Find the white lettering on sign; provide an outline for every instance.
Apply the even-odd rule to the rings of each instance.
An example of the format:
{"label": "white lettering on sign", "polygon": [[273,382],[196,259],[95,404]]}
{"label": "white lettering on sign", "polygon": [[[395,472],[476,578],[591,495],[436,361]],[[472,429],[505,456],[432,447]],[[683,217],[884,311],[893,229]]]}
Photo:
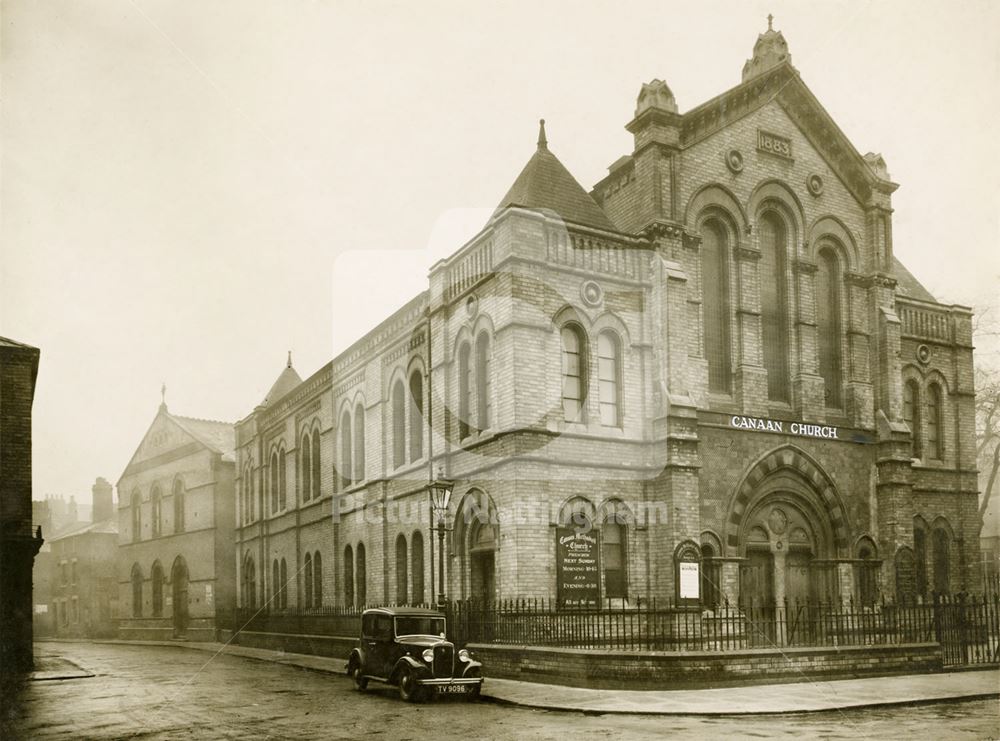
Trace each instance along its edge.
{"label": "white lettering on sign", "polygon": [[792,157],[791,141],[787,138],[776,135],[762,130],[758,130],[758,150],[779,156],[791,159]]}
{"label": "white lettering on sign", "polygon": [[786,423],[782,421],[755,418],[733,415],[730,420],[731,427],[739,429],[753,430],[827,439],[839,439],[838,428],[831,426],[826,426],[796,422],[788,424],[786,434]]}

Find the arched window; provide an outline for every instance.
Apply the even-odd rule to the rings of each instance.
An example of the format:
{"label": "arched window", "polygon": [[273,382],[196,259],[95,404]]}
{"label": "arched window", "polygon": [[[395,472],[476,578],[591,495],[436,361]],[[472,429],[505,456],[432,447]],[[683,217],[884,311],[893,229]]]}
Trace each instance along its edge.
{"label": "arched window", "polygon": [[283,557],[280,562],[280,584],[279,588],[280,602],[281,609],[287,609],[288,592],[287,585],[288,581],[286,560]]}
{"label": "arched window", "polygon": [[790,402],[788,362],[789,354],[788,306],[786,282],[786,261],[788,234],[784,221],[773,211],[766,211],[759,220],[760,244],[761,257],[758,270],[760,290],[760,315],[764,365],[768,376],[768,398],[775,401]]}
{"label": "arched window", "polygon": [[243,606],[249,608],[255,608],[257,600],[256,593],[256,582],[255,565],[252,556],[248,553],[245,558],[242,575],[243,587]]}
{"label": "arched window", "polygon": [[278,452],[279,493],[279,508],[283,511],[287,506],[287,481],[286,464],[287,456],[283,445]]}
{"label": "arched window", "polygon": [[469,343],[463,343],[460,347],[458,352],[459,364],[459,435],[461,440],[467,438],[471,432],[470,418],[472,405],[471,400],[472,387],[470,355],[471,351]]}
{"label": "arched window", "polygon": [[254,505],[253,488],[252,467],[247,465],[241,478],[241,482],[243,522],[246,523],[252,522],[254,518]]}
{"label": "arched window", "polygon": [[842,385],[841,354],[841,301],[840,296],[842,277],[840,262],[836,253],[831,247],[820,250],[816,280],[816,311],[819,372],[824,380],[826,406],[838,409],[842,407],[841,389]]}
{"label": "arched window", "polygon": [[717,219],[711,219],[702,226],[701,258],[702,262],[702,302],[705,355],[708,365],[709,391],[728,394],[731,390],[731,370],[729,328],[730,303],[729,298],[728,255],[729,249],[727,231]]}
{"label": "arched window", "polygon": [[143,577],[141,568],[137,563],[132,566],[131,575],[132,597],[132,613],[134,617],[142,617],[143,611]]}
{"label": "arched window", "polygon": [[875,546],[865,538],[859,546],[858,551],[858,558],[861,562],[856,565],[856,573],[858,598],[862,606],[873,606],[877,596],[877,582],[878,564],[875,558]]}
{"label": "arched window", "polygon": [[151,573],[152,591],[152,612],[153,616],[158,617],[162,615],[163,603],[163,586],[164,576],[162,567],[159,561],[155,561],[153,565]]}
{"label": "arched window", "polygon": [[586,375],[587,362],[586,341],[582,328],[573,322],[564,326],[561,331],[562,357],[562,402],[565,422],[583,422],[585,418],[585,407],[587,380]]}
{"label": "arched window", "polygon": [[614,502],[605,509],[603,522],[601,526],[601,550],[605,592],[606,598],[626,598],[628,589],[627,574],[627,546],[626,527],[629,520],[628,511],[622,503]]}
{"label": "arched window", "polygon": [[131,501],[131,510],[132,538],[133,542],[138,542],[141,538],[141,496],[138,490],[132,492]]}
{"label": "arched window", "polygon": [[320,432],[318,428],[315,428],[312,433],[311,440],[311,462],[312,494],[313,498],[319,498],[321,495],[321,459]]}
{"label": "arched window", "polygon": [[340,485],[341,491],[345,489],[353,482],[352,469],[352,457],[353,453],[352,434],[352,424],[350,414],[346,409],[341,417],[340,434],[341,449],[340,462]]}
{"label": "arched window", "polygon": [[154,485],[151,494],[151,517],[152,537],[157,537],[161,535],[162,531],[162,497],[160,489],[158,485]]}
{"label": "arched window", "polygon": [[279,591],[281,587],[280,568],[278,560],[274,558],[272,565],[271,601],[271,606],[276,609],[280,608],[280,602]]}
{"label": "arched window", "polygon": [[911,379],[904,384],[903,391],[903,419],[911,431],[911,453],[913,457],[918,458],[922,457],[922,444],[920,426],[919,386],[915,380]]}
{"label": "arched window", "polygon": [[354,464],[353,469],[354,479],[355,483],[366,479],[366,454],[365,431],[365,410],[362,403],[359,401],[355,408],[354,419]]}
{"label": "arched window", "polygon": [[931,383],[927,390],[926,401],[926,444],[929,457],[935,460],[941,460],[943,456],[943,448],[942,431],[944,427],[942,419],[943,411],[941,387],[938,383]]}
{"label": "arched window", "polygon": [[419,531],[415,531],[412,536],[411,547],[411,567],[412,577],[411,600],[412,604],[418,605],[424,603],[424,546],[422,533]]}
{"label": "arched window", "polygon": [[185,519],[186,515],[185,506],[185,489],[182,481],[178,479],[174,482],[173,489],[173,501],[174,529],[175,533],[181,533],[185,531]]}
{"label": "arched window", "polygon": [[408,600],[408,562],[407,545],[405,536],[401,533],[396,537],[395,550],[396,603],[400,605],[406,604]]}
{"label": "arched window", "polygon": [[312,450],[311,441],[311,436],[307,430],[302,434],[299,450],[299,465],[297,475],[300,487],[302,502],[308,502],[312,497],[312,467],[311,454]]}
{"label": "arched window", "polygon": [[410,460],[415,461],[423,457],[423,375],[419,370],[415,370],[410,376],[409,381],[410,404],[409,417],[409,431],[410,435],[409,446]]}
{"label": "arched window", "polygon": [[566,502],[561,508],[558,523],[560,527],[573,528],[578,531],[589,532],[593,530],[595,518],[595,510],[590,501],[578,496]]}
{"label": "arched window", "polygon": [[392,460],[394,469],[400,467],[405,463],[405,407],[404,387],[402,381],[397,379],[393,385],[391,395],[392,433]]}
{"label": "arched window", "polygon": [[712,609],[719,605],[719,566],[714,560],[717,555],[713,546],[708,543],[701,543],[700,595],[703,606]]}
{"label": "arched window", "polygon": [[348,545],[344,548],[343,571],[343,578],[344,602],[345,606],[350,606],[354,604],[355,600],[354,575],[354,560],[352,547]]}
{"label": "arched window", "polygon": [[621,426],[621,345],[617,335],[608,329],[600,333],[598,337],[598,359],[599,403],[601,424],[605,426],[617,427]]}
{"label": "arched window", "polygon": [[271,454],[270,475],[271,514],[277,513],[279,507],[279,475],[278,454],[276,450]]}
{"label": "arched window", "polygon": [[364,543],[359,543],[357,547],[356,558],[356,579],[355,577],[356,589],[357,605],[362,608],[366,603],[367,596],[366,591],[366,555]]}
{"label": "arched window", "polygon": [[304,607],[308,608],[312,607],[313,593],[313,570],[312,555],[307,552],[304,557],[303,574],[304,598]]}
{"label": "arched window", "polygon": [[948,531],[942,527],[936,527],[933,531],[933,542],[932,547],[934,590],[940,594],[946,594],[950,592],[950,537]]}
{"label": "arched window", "polygon": [[477,430],[482,431],[490,428],[491,422],[490,383],[491,379],[490,364],[490,342],[489,335],[483,330],[478,336],[476,342],[476,388],[477,410]]}
{"label": "arched window", "polygon": [[313,607],[322,607],[323,586],[322,575],[322,558],[320,552],[316,551],[313,558]]}
{"label": "arched window", "polygon": [[920,597],[926,597],[928,584],[926,571],[927,559],[927,542],[926,531],[921,524],[915,522],[913,535],[914,541],[914,573],[916,592]]}

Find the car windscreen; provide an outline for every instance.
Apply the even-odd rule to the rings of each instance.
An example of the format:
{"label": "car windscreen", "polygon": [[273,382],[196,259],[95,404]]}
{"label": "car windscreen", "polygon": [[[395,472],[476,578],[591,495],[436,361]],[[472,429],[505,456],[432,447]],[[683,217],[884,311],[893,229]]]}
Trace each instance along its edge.
{"label": "car windscreen", "polygon": [[397,616],[395,620],[397,636],[410,635],[432,635],[445,637],[445,622],[444,618],[427,616]]}

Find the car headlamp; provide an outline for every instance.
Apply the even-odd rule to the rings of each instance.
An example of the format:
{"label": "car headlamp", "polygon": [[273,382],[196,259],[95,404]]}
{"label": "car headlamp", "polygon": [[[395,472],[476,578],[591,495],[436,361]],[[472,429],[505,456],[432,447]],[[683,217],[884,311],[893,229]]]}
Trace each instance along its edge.
{"label": "car headlamp", "polygon": [[425,661],[429,663],[433,662],[434,654],[433,649],[427,648],[422,652],[422,657]]}
{"label": "car headlamp", "polygon": [[458,651],[458,657],[460,661],[465,662],[470,662],[472,659],[470,652],[466,649],[463,648]]}

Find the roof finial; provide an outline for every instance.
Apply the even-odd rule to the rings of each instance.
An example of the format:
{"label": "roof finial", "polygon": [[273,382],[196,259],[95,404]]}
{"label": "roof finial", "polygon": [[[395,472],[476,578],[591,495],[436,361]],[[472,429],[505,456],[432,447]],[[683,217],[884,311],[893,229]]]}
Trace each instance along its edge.
{"label": "roof finial", "polygon": [[539,133],[537,145],[539,149],[547,149],[547,141],[545,129],[545,120],[540,118],[539,123]]}
{"label": "roof finial", "polygon": [[165,382],[162,382],[161,387],[161,403],[160,408],[166,411],[167,407],[165,400],[165,396],[167,388]]}
{"label": "roof finial", "polygon": [[768,21],[768,29],[769,31],[773,30],[772,21],[773,23],[773,15],[769,13],[767,17]]}
{"label": "roof finial", "polygon": [[292,360],[291,351],[289,350],[288,352],[287,367],[290,368],[292,367]]}

